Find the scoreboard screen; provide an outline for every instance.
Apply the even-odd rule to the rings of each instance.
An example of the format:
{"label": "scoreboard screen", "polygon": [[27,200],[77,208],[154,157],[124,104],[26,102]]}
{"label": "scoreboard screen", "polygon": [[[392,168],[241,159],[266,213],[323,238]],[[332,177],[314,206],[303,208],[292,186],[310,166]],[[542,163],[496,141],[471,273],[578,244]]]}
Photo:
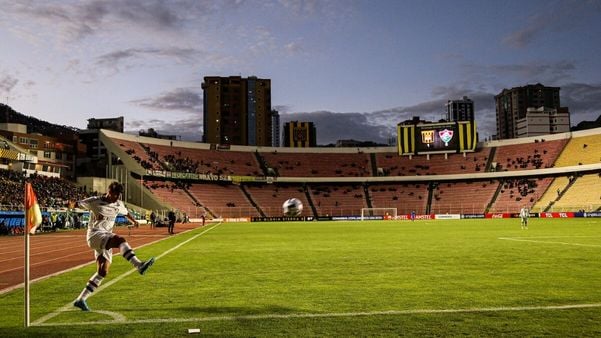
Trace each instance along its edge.
{"label": "scoreboard screen", "polygon": [[458,136],[456,124],[444,125],[418,126],[416,132],[416,149],[418,153],[423,152],[434,152],[438,151],[451,152],[457,152]]}
{"label": "scoreboard screen", "polygon": [[474,121],[460,121],[456,122],[433,123],[411,124],[397,124],[397,144],[399,155],[403,155],[433,153],[453,153],[474,151],[477,146],[478,137],[476,129],[476,125]]}

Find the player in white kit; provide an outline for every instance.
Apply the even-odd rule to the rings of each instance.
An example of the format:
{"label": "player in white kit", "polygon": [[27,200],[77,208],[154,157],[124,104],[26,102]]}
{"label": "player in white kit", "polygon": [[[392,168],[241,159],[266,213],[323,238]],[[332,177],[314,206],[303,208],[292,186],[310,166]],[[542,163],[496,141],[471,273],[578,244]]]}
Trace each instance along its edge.
{"label": "player in white kit", "polygon": [[529,215],[529,211],[525,206],[521,208],[519,215],[521,219],[521,228],[524,229],[528,229],[528,221]]}
{"label": "player in white kit", "polygon": [[122,255],[128,261],[143,275],[147,270],[155,261],[154,257],[144,262],[140,261],[136,256],[130,245],[127,243],[126,239],[112,232],[115,222],[116,217],[120,214],[124,215],[133,225],[137,227],[138,223],[129,213],[120,198],[123,192],[123,185],[117,182],[114,182],[109,185],[108,192],[102,196],[96,196],[85,199],[78,202],[81,207],[88,209],[91,213],[86,237],[88,246],[94,250],[97,264],[97,272],[90,279],[81,293],[75,301],[74,306],[79,308],[84,311],[91,311],[86,301],[89,295],[93,293],[100,285],[103,279],[107,276],[112,260],[112,248],[119,248]]}

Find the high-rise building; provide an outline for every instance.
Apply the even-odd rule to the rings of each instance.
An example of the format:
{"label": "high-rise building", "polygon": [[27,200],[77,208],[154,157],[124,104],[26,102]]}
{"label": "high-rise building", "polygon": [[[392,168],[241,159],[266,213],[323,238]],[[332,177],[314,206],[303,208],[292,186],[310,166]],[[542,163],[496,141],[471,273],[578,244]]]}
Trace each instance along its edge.
{"label": "high-rise building", "polygon": [[446,105],[447,111],[447,121],[474,121],[474,105],[473,101],[466,96],[463,96],[463,99],[459,100],[448,100]]}
{"label": "high-rise building", "polygon": [[497,139],[509,139],[518,137],[517,126],[518,120],[526,118],[527,114],[528,108],[538,108],[542,107],[555,109],[559,111],[560,107],[559,87],[546,87],[539,83],[534,85],[530,85],[508,89],[503,89],[501,93],[495,96],[497,124]]}
{"label": "high-rise building", "polygon": [[516,137],[528,137],[559,133],[570,132],[570,115],[568,110],[564,107],[559,109],[552,108],[540,107],[538,108],[528,108],[525,117],[517,120],[516,125]]}
{"label": "high-rise building", "polygon": [[284,147],[316,147],[316,129],[313,122],[304,122],[292,121],[284,124],[283,131],[283,139]]}
{"label": "high-rise building", "polygon": [[239,76],[221,77],[205,77],[202,85],[203,93],[203,142],[219,144],[266,146],[272,146],[271,89],[270,79],[260,79],[254,76],[243,78]]}
{"label": "high-rise building", "polygon": [[272,139],[272,146],[275,147],[279,147],[280,145],[280,119],[279,112],[276,110],[272,110],[271,114],[272,122],[272,131],[271,135]]}

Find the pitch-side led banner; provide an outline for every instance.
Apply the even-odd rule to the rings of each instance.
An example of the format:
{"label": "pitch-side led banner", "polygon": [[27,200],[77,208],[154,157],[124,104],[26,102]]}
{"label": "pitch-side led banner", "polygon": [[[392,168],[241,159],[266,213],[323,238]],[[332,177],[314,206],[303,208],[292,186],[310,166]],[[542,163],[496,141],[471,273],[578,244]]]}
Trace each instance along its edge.
{"label": "pitch-side led banner", "polygon": [[540,213],[539,216],[541,218],[572,218],[574,217],[574,213],[572,212],[542,212],[544,213]]}

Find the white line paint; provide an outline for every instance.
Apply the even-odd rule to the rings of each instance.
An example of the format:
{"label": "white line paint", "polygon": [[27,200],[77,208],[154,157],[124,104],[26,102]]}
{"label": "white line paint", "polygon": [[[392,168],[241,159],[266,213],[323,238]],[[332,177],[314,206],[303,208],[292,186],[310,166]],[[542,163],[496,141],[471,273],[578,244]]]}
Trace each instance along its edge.
{"label": "white line paint", "polygon": [[[95,263],[95,259],[77,266],[73,267],[57,272],[44,276],[38,278],[30,281],[30,285],[31,284],[65,273],[76,270],[89,264]],[[25,283],[21,283],[5,289],[0,290],[0,295],[4,294],[23,287]],[[172,237],[164,236],[162,238],[139,246],[136,249],[142,248]],[[197,228],[191,229],[178,234],[179,235],[184,234],[188,232],[196,230]],[[76,237],[81,237],[80,235]],[[10,269],[13,270],[15,269]]]}
{"label": "white line paint", "polygon": [[503,240],[515,241],[522,242],[530,242],[534,243],[551,244],[568,245],[572,246],[593,247],[601,247],[601,245],[588,244],[574,243],[565,242],[553,241],[546,241],[534,240],[523,238],[500,237],[499,237],[498,239]]}
{"label": "white line paint", "polygon": [[[71,301],[60,308],[42,317],[31,323],[31,325],[40,325],[49,320],[53,318],[63,312],[68,311],[74,309]],[[162,257],[170,253],[191,241],[221,225],[223,223],[218,223],[205,231],[193,236],[159,255],[154,258],[158,261]],[[120,275],[106,283],[100,286],[90,297],[91,297],[97,294],[101,291],[107,288],[126,277],[138,270],[134,268]]]}
{"label": "white line paint", "polygon": [[273,314],[252,315],[230,316],[222,316],[191,318],[161,318],[151,319],[125,320],[117,319],[111,320],[68,323],[32,323],[36,326],[69,326],[92,325],[136,324],[174,323],[193,322],[227,321],[248,320],[279,319],[314,318],[356,317],[366,317],[390,315],[436,314],[457,313],[509,312],[518,311],[539,311],[562,310],[590,308],[597,308],[601,307],[601,303],[593,303],[589,304],[576,304],[541,306],[505,307],[473,308],[447,309],[421,309],[395,310],[364,312],[343,312],[321,313]]}

